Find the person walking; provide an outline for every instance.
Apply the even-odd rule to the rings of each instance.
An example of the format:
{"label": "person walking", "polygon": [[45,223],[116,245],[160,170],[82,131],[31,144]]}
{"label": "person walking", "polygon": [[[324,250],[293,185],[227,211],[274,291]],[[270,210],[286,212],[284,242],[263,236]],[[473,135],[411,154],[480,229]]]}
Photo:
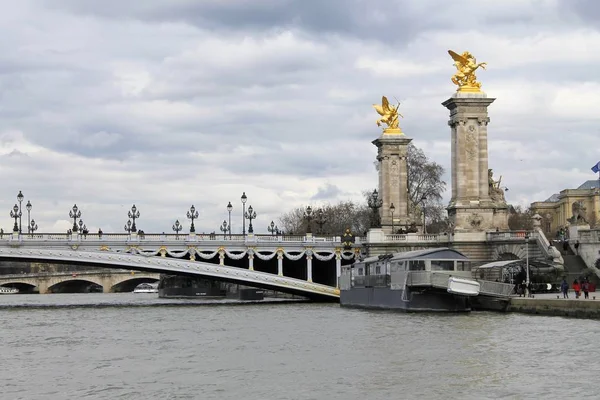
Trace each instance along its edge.
{"label": "person walking", "polygon": [[584,294],[584,299],[589,299],[589,282],[587,278],[586,279],[582,284],[581,287]]}
{"label": "person walking", "polygon": [[566,278],[563,278],[563,280],[561,284],[561,290],[563,294],[563,298],[566,299],[570,298],[568,296],[568,294],[569,286],[567,280],[566,282]]}
{"label": "person walking", "polygon": [[578,299],[580,295],[581,286],[580,285],[577,279],[575,279],[573,283],[573,289],[575,293],[576,299]]}
{"label": "person walking", "polygon": [[575,255],[579,255],[578,252],[578,251],[580,244],[578,240],[577,240],[574,246],[575,250]]}

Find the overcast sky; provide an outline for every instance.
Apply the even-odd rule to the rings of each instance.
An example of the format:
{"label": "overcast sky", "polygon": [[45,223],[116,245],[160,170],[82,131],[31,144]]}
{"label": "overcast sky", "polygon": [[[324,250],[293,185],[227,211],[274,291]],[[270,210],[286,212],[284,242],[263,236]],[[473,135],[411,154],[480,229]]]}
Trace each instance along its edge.
{"label": "overcast sky", "polygon": [[[378,1],[374,0],[103,0],[0,0],[0,164],[3,186],[0,202],[0,225],[5,232],[13,230],[9,213],[20,189],[33,206],[32,215],[42,232],[63,232],[72,224],[67,213],[76,202],[90,231],[122,232],[132,203],[141,211],[138,227],[148,232],[170,232],[176,218],[188,229],[185,213],[193,203],[200,212],[197,232],[217,231],[227,214],[226,204],[233,202],[233,232],[241,232],[241,195],[244,190],[257,213],[255,232],[265,232],[268,223],[295,206],[361,198],[361,191],[376,188],[375,147],[371,143],[382,131],[374,124],[378,116],[371,106],[384,95],[401,100],[401,128],[431,158],[444,166],[449,181],[450,151],[448,111],[441,105],[456,89],[449,79],[455,70],[446,50],[470,51],[489,68],[477,74],[486,94],[497,99],[490,107],[489,143],[490,165],[508,188],[507,201],[524,205],[597,177],[589,170],[600,158],[600,2],[569,0]],[[23,231],[28,216],[24,208]]]}

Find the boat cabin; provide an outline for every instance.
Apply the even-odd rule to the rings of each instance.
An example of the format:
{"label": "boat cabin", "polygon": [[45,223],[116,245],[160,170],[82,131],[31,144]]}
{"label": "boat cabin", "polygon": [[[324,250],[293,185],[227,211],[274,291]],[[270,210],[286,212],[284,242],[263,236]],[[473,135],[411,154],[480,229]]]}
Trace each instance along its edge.
{"label": "boat cabin", "polygon": [[448,248],[431,248],[427,249],[370,257],[357,262],[352,265],[342,267],[342,285],[347,287],[356,286],[389,286],[394,281],[393,276],[404,279],[404,275],[415,275],[411,272],[430,275],[437,272],[464,277],[471,277],[471,261],[463,254],[456,250]]}

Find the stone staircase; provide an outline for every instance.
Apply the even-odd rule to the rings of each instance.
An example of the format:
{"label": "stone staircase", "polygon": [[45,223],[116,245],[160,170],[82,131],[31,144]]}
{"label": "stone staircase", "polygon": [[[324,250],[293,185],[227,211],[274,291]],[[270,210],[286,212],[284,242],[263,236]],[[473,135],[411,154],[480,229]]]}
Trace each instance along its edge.
{"label": "stone staircase", "polygon": [[588,276],[591,282],[597,282],[597,277],[594,273],[590,272],[587,266],[581,257],[577,255],[572,254],[563,255],[564,262],[565,274],[568,283],[571,284],[576,279],[578,279],[582,276]]}

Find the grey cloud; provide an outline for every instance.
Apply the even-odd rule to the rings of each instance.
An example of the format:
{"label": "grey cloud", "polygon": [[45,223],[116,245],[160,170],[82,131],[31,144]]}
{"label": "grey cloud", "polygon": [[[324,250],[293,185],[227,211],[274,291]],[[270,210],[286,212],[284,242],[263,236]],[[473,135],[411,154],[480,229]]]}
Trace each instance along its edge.
{"label": "grey cloud", "polygon": [[317,193],[311,197],[311,200],[330,200],[335,199],[338,195],[342,194],[342,190],[335,185],[328,183],[323,186],[319,187]]}

